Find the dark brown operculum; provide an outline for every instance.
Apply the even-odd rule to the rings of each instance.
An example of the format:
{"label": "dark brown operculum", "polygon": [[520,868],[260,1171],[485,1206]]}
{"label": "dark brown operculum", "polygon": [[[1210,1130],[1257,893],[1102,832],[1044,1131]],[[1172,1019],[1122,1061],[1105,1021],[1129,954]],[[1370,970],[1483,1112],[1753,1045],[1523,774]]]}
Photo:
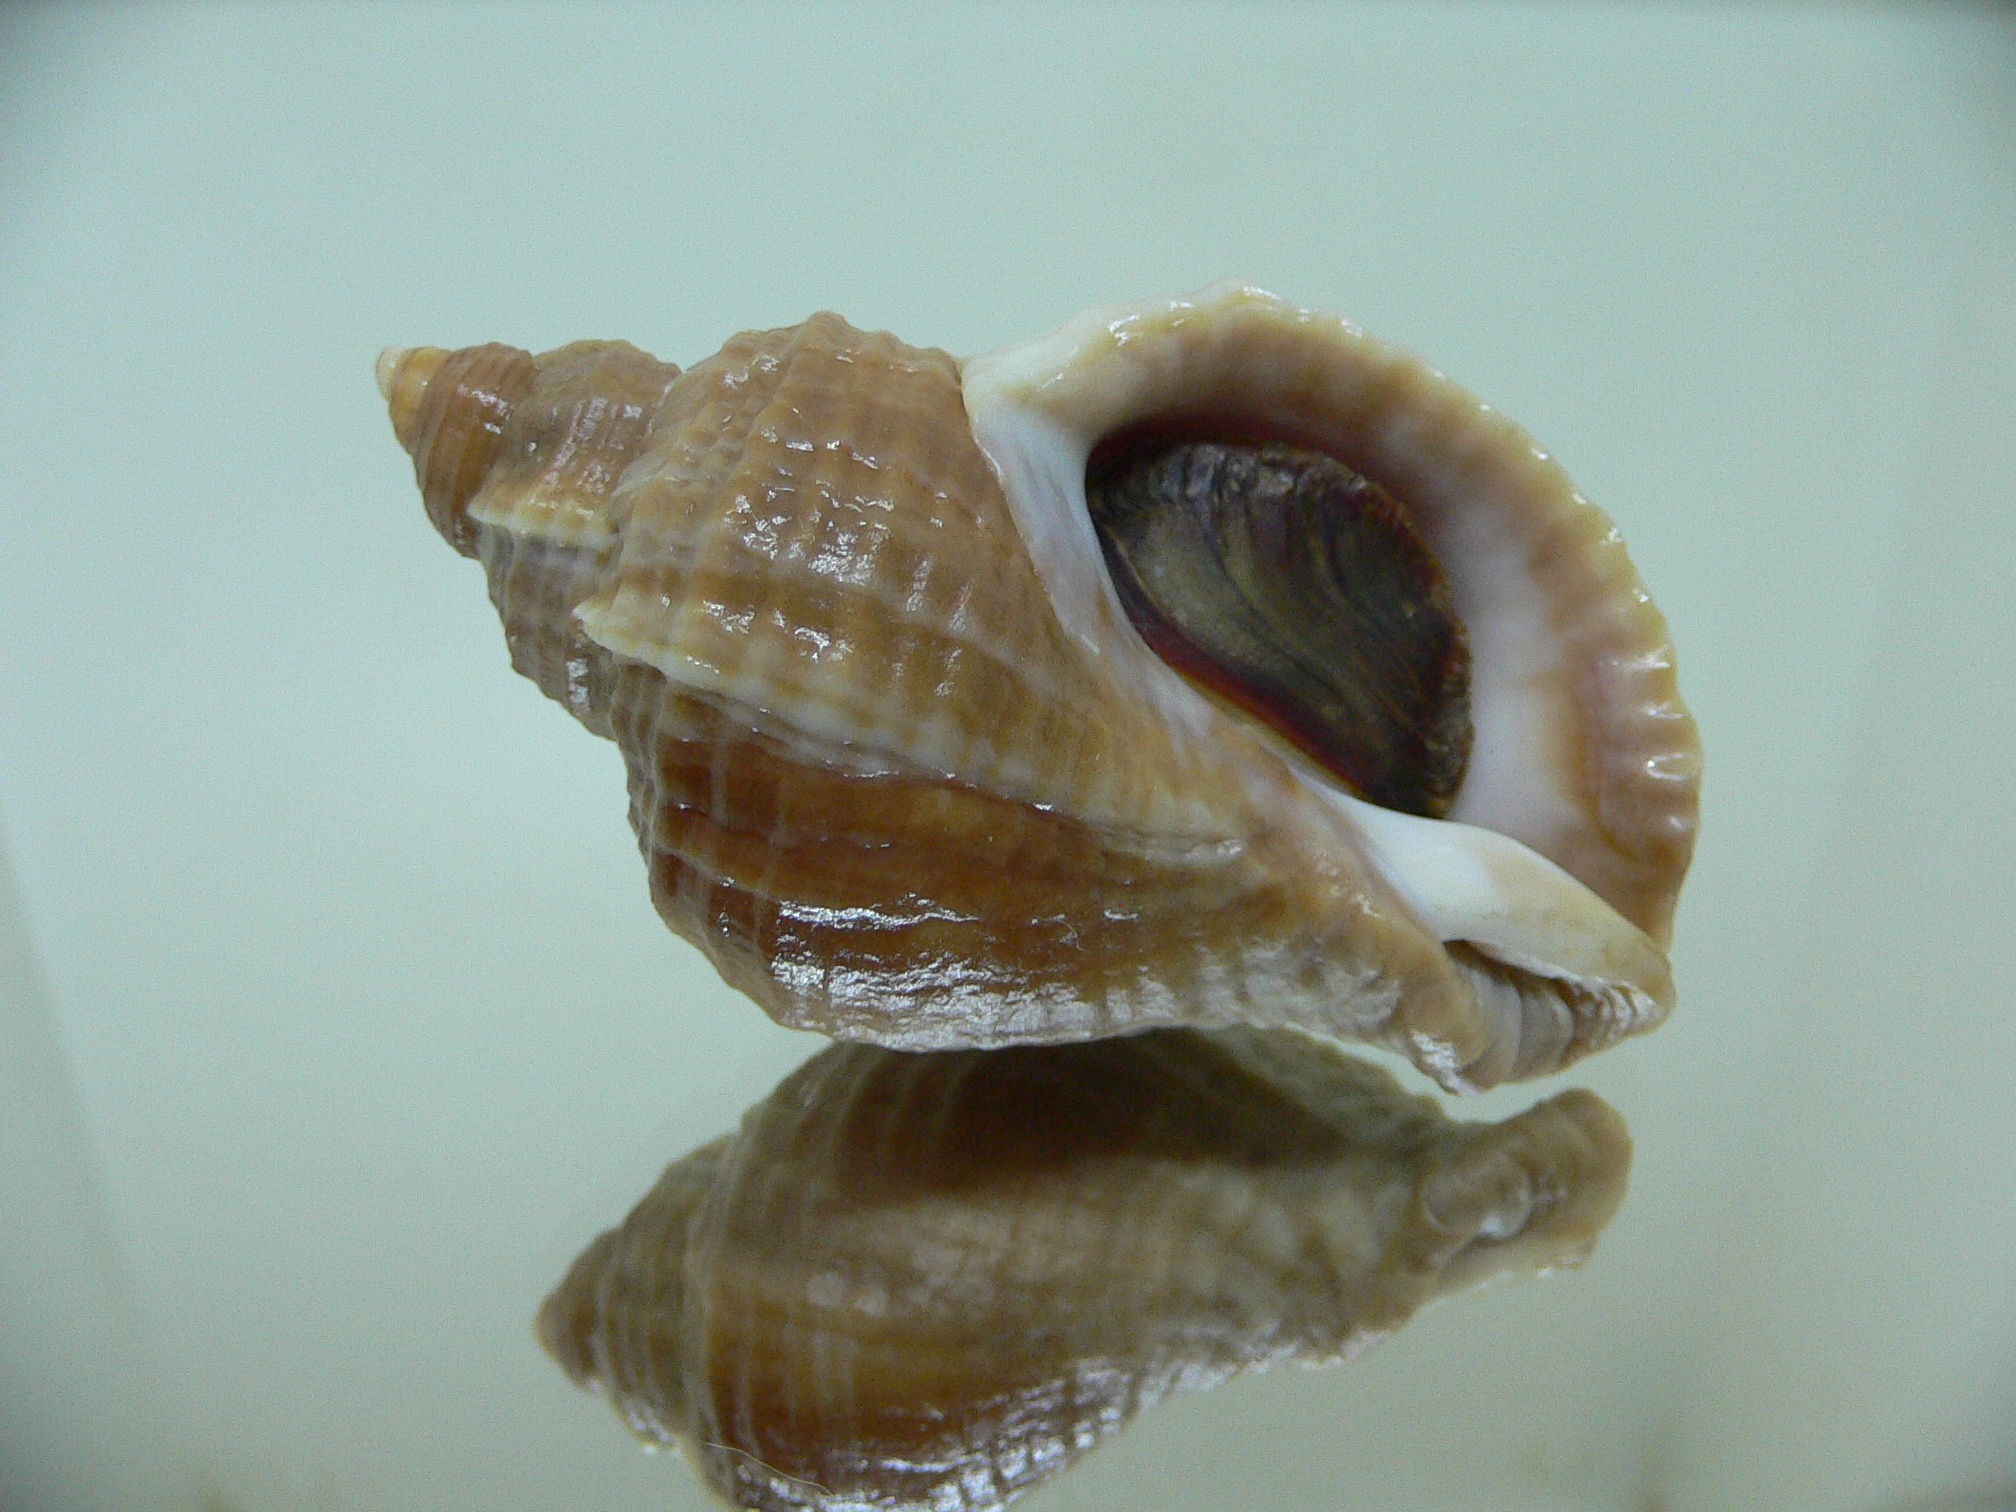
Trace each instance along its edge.
{"label": "dark brown operculum", "polygon": [[476,555],[475,533],[466,511],[499,451],[511,411],[530,388],[537,370],[531,353],[499,343],[448,351],[423,347],[403,353],[387,379],[387,398],[397,438],[412,458],[428,517],[445,539],[464,555]]}
{"label": "dark brown operculum", "polygon": [[1269,726],[1371,803],[1432,818],[1446,814],[1463,779],[1471,741],[1468,645],[1443,574],[1399,505],[1377,486],[1323,453],[1270,442],[1204,440],[1146,432],[1100,448],[1087,471],[1090,510],[1119,599],[1147,644],[1175,670]]}

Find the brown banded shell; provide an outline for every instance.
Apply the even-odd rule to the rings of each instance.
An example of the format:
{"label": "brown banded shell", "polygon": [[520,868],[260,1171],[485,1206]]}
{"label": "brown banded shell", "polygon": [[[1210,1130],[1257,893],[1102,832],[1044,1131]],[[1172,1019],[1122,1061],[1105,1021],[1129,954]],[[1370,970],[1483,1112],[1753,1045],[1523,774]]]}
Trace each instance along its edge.
{"label": "brown banded shell", "polygon": [[1302,1035],[1240,1031],[1165,1031],[1081,1045],[910,1055],[855,1044],[822,1051],[744,1118],[740,1130],[676,1162],[623,1224],[594,1241],[540,1310],[539,1336],[572,1379],[601,1393],[647,1441],[680,1445],[699,1473],[737,1508],[993,1509],[1056,1474],[1172,1390],[1206,1388],[1244,1369],[1346,1360],[1394,1331],[1427,1302],[1495,1278],[1579,1263],[1622,1199],[1630,1142],[1618,1116],[1588,1092],[1567,1092],[1501,1125],[1454,1123],[1381,1072]]}
{"label": "brown banded shell", "polygon": [[[1091,1038],[1162,1025],[1294,1025],[1396,1048],[1454,1089],[1546,1072],[1663,1017],[1671,998],[1663,941],[1691,836],[1696,754],[1662,628],[1606,522],[1516,430],[1430,371],[1337,322],[1231,285],[1200,297],[1083,318],[1053,337],[962,364],[823,314],[788,330],[747,333],[684,373],[618,343],[583,343],[546,354],[388,352],[380,375],[436,525],[484,563],[516,666],[625,752],[635,824],[661,915],[780,1022],[901,1048],[984,1046]],[[1137,427],[1184,428],[1298,448],[1338,462],[1387,496],[1441,574],[1469,651],[1470,751],[1438,779],[1447,822],[1380,806],[1230,700],[1208,696],[1149,650],[1121,604],[1090,521],[1085,472],[1097,445]]]}

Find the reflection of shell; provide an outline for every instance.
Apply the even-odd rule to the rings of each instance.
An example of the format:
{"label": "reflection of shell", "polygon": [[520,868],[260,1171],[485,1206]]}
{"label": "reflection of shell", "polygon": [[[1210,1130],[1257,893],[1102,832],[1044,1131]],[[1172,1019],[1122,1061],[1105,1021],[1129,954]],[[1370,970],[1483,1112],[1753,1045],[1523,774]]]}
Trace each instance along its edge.
{"label": "reflection of shell", "polygon": [[1171,1390],[1205,1388],[1244,1368],[1346,1359],[1398,1328],[1425,1302],[1494,1277],[1579,1262],[1621,1199],[1630,1146],[1620,1119],[1590,1093],[1569,1092],[1499,1126],[1454,1123],[1377,1071],[1302,1035],[1235,1030],[1163,1032],[1085,1045],[911,1055],[862,1046],[834,1046],[801,1068],[727,1136],[674,1165],[622,1226],[594,1241],[541,1311],[540,1336],[574,1380],[600,1390],[647,1440],[681,1444],[702,1474],[739,1507],[992,1508],[1063,1468]]}
{"label": "reflection of shell", "polygon": [[[388,352],[379,373],[436,526],[486,566],[516,667],[625,750],[636,826],[661,914],[784,1023],[907,1048],[1069,1040],[1164,1024],[1295,1024],[1398,1048],[1452,1088],[1545,1072],[1663,1017],[1671,995],[1663,944],[1692,836],[1696,755],[1662,627],[1606,521],[1518,431],[1427,369],[1338,322],[1232,285],[1197,298],[1083,317],[1052,337],[966,364],[819,316],[792,329],[746,334],[684,374],[619,343],[583,343],[535,358],[506,347]],[[1375,808],[1150,654],[1121,611],[1086,517],[1083,471],[1094,443],[1137,421],[1231,425],[1329,453],[1393,493],[1437,558],[1469,635],[1476,742],[1447,823]]]}

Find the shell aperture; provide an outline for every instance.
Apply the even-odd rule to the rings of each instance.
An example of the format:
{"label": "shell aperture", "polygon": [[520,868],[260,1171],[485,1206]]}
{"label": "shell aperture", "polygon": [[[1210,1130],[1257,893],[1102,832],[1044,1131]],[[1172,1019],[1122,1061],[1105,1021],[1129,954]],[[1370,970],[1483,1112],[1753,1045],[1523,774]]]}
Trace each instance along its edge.
{"label": "shell aperture", "polygon": [[[1093,1039],[1160,1026],[1292,1025],[1396,1049],[1454,1090],[1544,1073],[1661,1020],[1672,1002],[1664,936],[1691,841],[1698,756],[1662,627],[1607,522],[1516,429],[1430,370],[1338,321],[1229,284],[1201,295],[1083,316],[1052,336],[964,362],[820,315],[795,328],[745,333],[683,372],[620,343],[581,343],[537,356],[496,348],[388,353],[379,374],[436,526],[484,564],[515,666],[625,754],[634,825],[660,915],[781,1023],[910,1050]],[[1104,442],[1197,414],[1347,470],[1377,489],[1439,571],[1469,654],[1470,753],[1420,767],[1391,734],[1367,742],[1416,792],[1340,779],[1154,655],[1132,623],[1093,526],[1086,470]],[[1429,725],[1457,724],[1454,660],[1429,653],[1412,672]]]}
{"label": "shell aperture", "polygon": [[955,1509],[988,1512],[1057,1474],[1171,1390],[1206,1388],[1246,1369],[1347,1360],[1395,1330],[1426,1303],[1496,1278],[1579,1264],[1622,1199],[1631,1147],[1621,1119],[1591,1093],[1569,1091],[1499,1125],[1454,1122],[1381,1071],[1295,1032],[1169,1030],[1087,1044],[915,1055],[845,1044],[818,1053],[722,1138],[675,1163],[621,1226],[594,1240],[540,1310],[539,1336],[573,1381],[597,1391],[648,1441],[678,1445],[712,1487],[739,1508]]}
{"label": "shell aperture", "polygon": [[1373,804],[1436,818],[1446,814],[1461,781],[1472,735],[1467,700],[1468,649],[1441,572],[1398,508],[1379,488],[1322,453],[1275,444],[1178,438],[1126,438],[1103,445],[1087,467],[1087,503],[1119,598],[1146,643],[1182,674],[1263,721]]}

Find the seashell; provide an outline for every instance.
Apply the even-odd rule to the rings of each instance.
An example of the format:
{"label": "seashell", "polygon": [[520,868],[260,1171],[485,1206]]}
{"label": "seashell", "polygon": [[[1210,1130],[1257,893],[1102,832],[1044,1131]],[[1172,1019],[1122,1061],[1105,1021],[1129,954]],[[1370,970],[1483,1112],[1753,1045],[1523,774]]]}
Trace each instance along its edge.
{"label": "seashell", "polygon": [[[1340,321],[1229,283],[1195,297],[1086,314],[1048,338],[965,362],[820,315],[793,329],[746,333],[685,373],[621,343],[581,343],[536,357],[507,347],[386,352],[379,377],[435,526],[485,566],[515,667],[625,752],[633,820],[659,912],[729,980],[785,1024],[910,1050],[1069,1041],[1163,1026],[1292,1025],[1399,1050],[1452,1090],[1544,1073],[1661,1020],[1672,1003],[1665,944],[1693,833],[1699,755],[1661,622],[1610,524],[1524,434],[1430,369]],[[1275,490],[1287,504],[1213,504],[1176,525],[1137,504],[1204,474]],[[1418,621],[1403,652],[1349,652],[1359,581],[1394,583],[1405,601],[1362,610],[1370,642]],[[1371,542],[1385,566],[1342,560]]]}
{"label": "seashell", "polygon": [[1453,1122],[1383,1072],[1295,1031],[1167,1031],[1093,1043],[918,1055],[844,1044],[817,1054],[726,1136],[675,1163],[621,1226],[595,1239],[539,1312],[538,1335],[573,1381],[601,1393],[646,1442],[678,1445],[712,1488],[741,1508],[993,1509],[1059,1472],[1165,1395],[1287,1360],[1310,1366],[1349,1359],[1393,1332],[1426,1303],[1497,1277],[1579,1264],[1623,1197],[1630,1141],[1619,1117],[1591,1093],[1570,1091],[1500,1125]]}

